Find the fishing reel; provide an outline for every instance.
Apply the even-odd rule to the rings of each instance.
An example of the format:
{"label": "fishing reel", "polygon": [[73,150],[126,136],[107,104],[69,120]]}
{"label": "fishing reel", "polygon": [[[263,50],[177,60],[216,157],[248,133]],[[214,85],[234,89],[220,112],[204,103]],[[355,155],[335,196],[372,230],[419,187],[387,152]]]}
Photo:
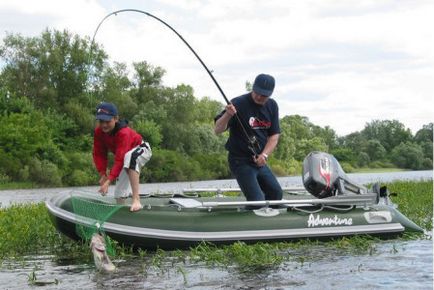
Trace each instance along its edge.
{"label": "fishing reel", "polygon": [[248,144],[248,148],[255,158],[258,156],[258,152],[262,151],[261,150],[259,143],[256,137],[257,136],[249,136],[248,140],[249,146]]}

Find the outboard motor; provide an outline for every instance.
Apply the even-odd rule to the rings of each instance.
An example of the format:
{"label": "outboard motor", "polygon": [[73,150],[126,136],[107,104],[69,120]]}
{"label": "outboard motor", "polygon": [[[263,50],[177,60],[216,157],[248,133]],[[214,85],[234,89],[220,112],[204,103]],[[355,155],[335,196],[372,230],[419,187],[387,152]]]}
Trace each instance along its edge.
{"label": "outboard motor", "polygon": [[302,178],[304,186],[308,192],[318,198],[324,198],[339,194],[362,194],[367,192],[367,189],[363,186],[357,184],[349,179],[336,159],[333,155],[327,153],[314,151],[308,154],[303,162],[303,173]]}

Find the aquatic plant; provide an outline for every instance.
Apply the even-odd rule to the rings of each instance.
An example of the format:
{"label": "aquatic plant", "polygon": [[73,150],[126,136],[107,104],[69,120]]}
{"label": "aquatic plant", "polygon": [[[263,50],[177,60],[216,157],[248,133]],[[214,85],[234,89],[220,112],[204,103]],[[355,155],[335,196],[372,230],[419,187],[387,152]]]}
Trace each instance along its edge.
{"label": "aquatic plant", "polygon": [[58,233],[55,229],[49,218],[47,210],[42,202],[37,204],[27,204],[15,205],[5,208],[0,208],[0,259],[7,257],[17,257],[27,254],[34,254],[46,252],[58,253],[61,256],[68,254],[69,257],[82,257],[89,256],[88,245],[74,242]]}
{"label": "aquatic plant", "polygon": [[433,180],[426,180],[418,182],[410,181],[397,181],[387,184],[387,185],[392,193],[397,193],[396,195],[391,197],[392,201],[397,204],[400,212],[414,222],[423,228],[428,231],[432,231],[433,227]]}
{"label": "aquatic plant", "polygon": [[38,279],[34,270],[33,272],[32,270],[31,274],[28,274],[28,284],[32,286],[42,286],[53,285],[57,285],[59,284],[59,280],[55,279],[47,281],[43,281]]}

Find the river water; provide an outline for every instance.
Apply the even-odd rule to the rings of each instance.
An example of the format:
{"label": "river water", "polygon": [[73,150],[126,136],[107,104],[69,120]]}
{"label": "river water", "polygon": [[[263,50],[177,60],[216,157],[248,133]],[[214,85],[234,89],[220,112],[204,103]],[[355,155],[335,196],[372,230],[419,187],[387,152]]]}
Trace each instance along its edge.
{"label": "river water", "polygon": [[[376,242],[370,252],[354,253],[324,245],[313,245],[309,248],[291,249],[281,254],[288,259],[276,267],[260,269],[243,269],[235,265],[227,267],[210,266],[200,262],[181,261],[172,261],[168,256],[158,268],[149,265],[152,254],[147,254],[144,259],[132,258],[114,261],[118,268],[117,272],[110,274],[101,274],[95,270],[94,265],[72,260],[62,260],[49,253],[43,256],[27,256],[19,260],[5,260],[0,265],[0,289],[29,289],[37,286],[29,286],[28,275],[34,272],[39,280],[46,281],[59,280],[59,285],[44,285],[42,289],[322,289],[433,289],[433,240],[419,240],[405,241],[401,239]],[[4,207],[15,203],[32,202],[39,202],[59,193],[78,189],[83,191],[96,192],[97,187],[76,188],[16,190],[0,191],[0,201]],[[141,193],[158,192],[180,192],[185,188],[211,187],[216,188],[237,187],[235,180],[214,180],[197,182],[141,184]],[[350,178],[359,183],[364,184],[375,182],[389,182],[395,180],[409,180],[432,179],[434,171],[412,171],[387,173],[349,174]],[[279,182],[286,187],[301,187],[301,177],[279,178]]]}
{"label": "river water", "polygon": [[[4,190],[0,191],[0,205],[5,206],[16,203],[35,202],[44,201],[60,193],[70,192],[75,190],[97,194],[98,187],[94,186],[89,187],[34,189],[12,190]],[[140,185],[140,193],[143,194],[161,192],[181,193],[183,189],[198,188],[238,188],[236,180],[232,179],[225,180],[214,180],[187,182],[154,183]],[[365,184],[377,182],[390,182],[396,180],[425,180],[433,178],[433,170],[425,170],[423,171],[407,171],[397,172],[375,173],[361,173],[347,174],[350,179],[360,184]],[[291,176],[289,177],[278,177],[279,183],[284,187],[303,187],[301,176]],[[108,195],[113,195],[114,186],[110,186]]]}

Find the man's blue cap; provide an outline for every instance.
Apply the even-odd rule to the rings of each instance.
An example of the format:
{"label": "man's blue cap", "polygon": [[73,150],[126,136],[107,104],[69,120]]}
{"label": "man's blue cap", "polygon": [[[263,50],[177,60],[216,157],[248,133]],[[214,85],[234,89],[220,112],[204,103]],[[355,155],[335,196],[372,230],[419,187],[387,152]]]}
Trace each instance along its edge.
{"label": "man's blue cap", "polygon": [[266,96],[268,97],[272,95],[275,85],[275,79],[271,75],[265,74],[259,74],[255,79],[253,86],[253,91],[261,95]]}
{"label": "man's blue cap", "polygon": [[109,121],[114,117],[118,115],[118,111],[116,106],[114,104],[105,102],[102,102],[97,106],[96,111],[96,120],[107,121]]}

